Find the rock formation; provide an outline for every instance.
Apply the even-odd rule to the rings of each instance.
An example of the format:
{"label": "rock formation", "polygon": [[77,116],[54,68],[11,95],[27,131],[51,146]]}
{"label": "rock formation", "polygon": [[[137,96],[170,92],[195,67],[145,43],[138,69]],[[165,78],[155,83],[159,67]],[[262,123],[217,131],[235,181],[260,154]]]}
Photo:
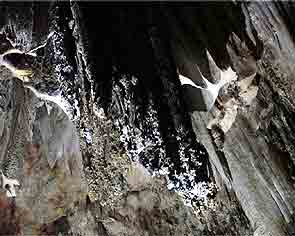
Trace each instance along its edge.
{"label": "rock formation", "polygon": [[[294,4],[290,2],[214,2],[139,4],[53,1],[40,3],[0,2],[0,52],[2,56],[10,49],[19,50],[22,56],[9,55],[0,62],[0,166],[5,178],[19,180],[20,188],[16,188],[16,197],[8,196],[5,188],[0,190],[0,235],[100,235],[104,236],[163,235],[248,235],[261,236],[294,235],[295,231],[295,149],[293,120],[295,112],[293,85],[294,67]],[[26,69],[17,74],[7,65],[7,61]],[[211,99],[208,92],[208,85],[217,89]],[[31,76],[28,84],[20,80],[24,76]],[[178,80],[181,73],[189,83]],[[27,73],[29,68],[39,73]],[[199,109],[205,103],[207,109]]]}

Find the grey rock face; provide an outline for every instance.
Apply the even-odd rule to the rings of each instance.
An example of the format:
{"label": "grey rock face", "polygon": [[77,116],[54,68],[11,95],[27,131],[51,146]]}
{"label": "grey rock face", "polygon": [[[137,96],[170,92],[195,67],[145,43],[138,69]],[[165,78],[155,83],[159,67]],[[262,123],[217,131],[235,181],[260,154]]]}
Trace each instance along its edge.
{"label": "grey rock face", "polygon": [[[295,46],[287,28],[284,24],[286,16],[282,14],[280,7],[272,3],[266,4],[251,3],[243,6],[244,11],[248,14],[246,21],[246,25],[252,25],[252,31],[258,32],[258,38],[263,43],[264,49],[260,59],[256,63],[256,75],[244,93],[240,93],[235,97],[237,108],[237,113],[230,129],[224,133],[221,121],[217,119],[219,112],[218,108],[209,114],[203,114],[199,112],[195,112],[192,117],[198,138],[203,141],[216,168],[229,189],[234,190],[241,205],[255,230],[254,235],[286,235],[293,221],[294,207],[294,184],[292,179],[293,165],[292,143],[293,135],[292,129],[288,122],[292,114],[293,93],[290,87],[292,83],[288,78],[292,77],[293,59],[289,51]],[[238,59],[230,48],[234,44],[228,43],[228,50],[239,76],[238,81],[240,90],[243,81],[247,82],[242,71],[252,67],[252,63],[240,64],[239,61],[250,61],[249,57]],[[213,128],[208,131],[203,127],[211,123],[220,127],[219,136]],[[243,103],[237,102],[245,99],[251,102]],[[242,53],[243,48],[239,48],[237,54]],[[217,144],[217,140],[221,136],[221,143]],[[212,145],[211,138],[216,141]],[[228,165],[225,169],[224,160]],[[247,32],[250,38],[252,32]],[[225,109],[225,116],[229,112]]]}

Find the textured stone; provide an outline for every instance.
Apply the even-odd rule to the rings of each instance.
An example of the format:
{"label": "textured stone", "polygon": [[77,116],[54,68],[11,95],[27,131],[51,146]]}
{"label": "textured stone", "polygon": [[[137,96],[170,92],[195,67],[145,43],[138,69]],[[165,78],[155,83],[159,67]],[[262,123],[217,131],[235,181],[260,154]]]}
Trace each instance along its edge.
{"label": "textured stone", "polygon": [[[72,179],[77,185],[84,174],[89,188],[87,202],[68,207],[66,212],[52,218],[50,223],[37,228],[45,234],[100,235],[238,235],[290,235],[294,230],[294,165],[295,161],[294,114],[294,33],[294,4],[290,2],[207,2],[132,6],[88,4],[73,2],[51,3],[0,3],[0,26],[14,48],[27,52],[48,40],[42,54],[48,65],[53,65],[53,79],[58,83],[70,106],[66,113],[51,101],[41,101],[50,98],[45,96],[36,97],[32,91],[23,87],[19,80],[11,80],[12,73],[1,66],[0,97],[0,158],[1,168],[7,177],[26,182],[30,172],[37,171],[26,160],[34,160],[42,152],[41,158],[48,171],[59,166],[66,176],[73,176],[71,164],[65,160],[80,160],[80,145],[83,163],[78,161],[74,175],[78,180]],[[214,84],[221,79],[217,69],[225,70],[230,67],[238,75],[237,79],[220,90],[217,100],[210,112],[197,112],[193,105],[201,101],[188,98],[194,94],[182,90],[177,71],[189,78],[198,86],[203,86],[201,75]],[[1,234],[20,234],[24,213],[18,205],[19,199],[12,201],[5,196],[5,191],[0,191]],[[33,88],[50,94],[54,88],[50,83],[35,83]],[[205,198],[193,193],[199,186],[204,186],[199,191],[207,193]],[[43,187],[44,201],[51,191]],[[23,187],[33,188],[29,180]],[[65,205],[73,201],[63,197]],[[69,121],[69,117],[74,120],[74,125]],[[50,155],[61,152],[65,155]],[[80,135],[75,135],[75,127]],[[50,38],[48,32],[54,32]]]}

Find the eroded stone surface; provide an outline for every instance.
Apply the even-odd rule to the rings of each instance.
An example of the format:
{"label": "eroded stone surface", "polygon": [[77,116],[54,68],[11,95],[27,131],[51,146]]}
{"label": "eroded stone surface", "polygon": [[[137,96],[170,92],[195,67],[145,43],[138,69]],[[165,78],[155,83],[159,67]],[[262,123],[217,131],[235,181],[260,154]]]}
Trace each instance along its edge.
{"label": "eroded stone surface", "polygon": [[[50,30],[56,32],[45,47],[50,63],[55,65],[53,78],[58,78],[72,107],[70,112],[79,131],[84,171],[89,189],[88,203],[71,207],[66,215],[49,224],[36,227],[45,234],[56,234],[60,231],[76,235],[246,235],[274,235],[286,235],[294,230],[294,147],[293,126],[294,106],[293,102],[294,46],[294,21],[291,14],[295,6],[291,3],[199,3],[193,6],[171,6],[164,4],[159,7],[114,8],[110,6],[82,5],[73,2],[59,5],[53,3],[1,6],[1,26],[15,47],[25,52],[45,42]],[[44,153],[61,151],[60,147],[73,148],[77,154],[77,138],[72,132],[74,128],[57,106],[42,102],[15,80],[0,81],[0,159],[2,168],[8,177],[23,180],[36,170],[24,160],[28,150],[31,161]],[[218,101],[209,113],[193,112],[192,119],[194,130],[200,142],[196,141],[189,122],[189,114],[185,107],[176,71],[177,66],[184,75],[195,79],[194,84],[203,85],[196,75],[195,64],[209,81],[216,82],[219,77],[214,65],[224,69],[231,66],[238,76],[238,80],[220,91]],[[192,203],[194,211],[184,206],[176,193],[167,190],[165,178],[152,177],[131,161],[129,157],[141,160],[148,171],[162,173],[169,170],[168,177],[177,190],[191,190],[203,181],[216,183],[218,190],[204,206],[199,200]],[[20,233],[24,212],[14,203],[1,195],[0,204],[4,220],[0,222],[1,228],[8,234]],[[48,162],[47,170],[67,159],[60,155],[55,156],[45,155],[44,164]],[[36,137],[37,128],[34,123],[40,116],[46,119],[39,123],[47,133]],[[59,129],[65,129],[64,133],[51,131],[51,122],[58,123]],[[133,87],[126,88],[135,78],[140,82]],[[11,76],[10,72],[2,70],[1,76]],[[65,151],[66,156],[71,157],[71,152]],[[66,175],[72,176],[69,168]],[[59,119],[68,121],[59,123]],[[123,134],[125,141],[119,138]],[[209,164],[206,149],[209,155]]]}

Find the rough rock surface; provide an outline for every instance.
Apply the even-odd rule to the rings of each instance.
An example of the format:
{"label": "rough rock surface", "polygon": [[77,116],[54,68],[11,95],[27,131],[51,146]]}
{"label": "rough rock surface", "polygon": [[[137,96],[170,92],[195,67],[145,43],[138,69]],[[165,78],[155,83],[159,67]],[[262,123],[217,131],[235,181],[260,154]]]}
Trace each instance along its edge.
{"label": "rough rock surface", "polygon": [[[230,129],[226,132],[222,132],[222,123],[215,121],[215,125],[221,129],[206,129],[207,124],[220,113],[217,108],[209,114],[194,112],[192,118],[198,138],[202,140],[208,151],[212,162],[229,190],[235,192],[239,201],[255,231],[254,235],[285,235],[294,232],[294,179],[293,144],[293,135],[291,118],[293,113],[293,107],[292,83],[290,79],[294,73],[293,68],[294,57],[290,51],[295,46],[285,21],[289,21],[285,12],[291,11],[292,6],[287,4],[261,3],[249,3],[244,6],[243,10],[246,14],[246,25],[252,28],[247,33],[250,37],[253,32],[258,32],[257,38],[263,43],[263,51],[256,63],[256,69],[253,73],[252,79],[241,71],[253,67],[250,58],[244,55],[242,59],[238,60],[228,44],[228,52],[234,64],[234,69],[239,73],[237,88],[245,90],[244,94],[240,92],[235,96],[237,107],[237,113]],[[237,47],[237,54],[242,54],[242,47]],[[249,61],[241,65],[238,61]],[[238,45],[240,45],[242,40],[237,40]],[[240,102],[246,99],[246,103]],[[225,115],[229,112],[225,109]],[[224,160],[227,166],[225,169]],[[253,41],[258,44],[257,40]]]}
{"label": "rough rock surface", "polygon": [[[295,233],[294,204],[295,155],[294,138],[294,96],[292,79],[294,75],[294,4],[290,2],[233,2],[213,3],[124,5],[72,2],[46,2],[42,3],[0,3],[0,29],[18,50],[28,51],[43,44],[39,54],[53,70],[51,78],[55,83],[34,81],[32,87],[47,94],[36,94],[15,79],[6,79],[12,76],[1,67],[0,96],[0,167],[8,177],[26,181],[24,157],[29,149],[29,156],[38,156],[38,148],[26,145],[28,140],[34,144],[43,141],[48,152],[46,156],[52,167],[68,155],[59,155],[61,146],[73,147],[78,159],[83,161],[73,175],[82,181],[80,188],[85,190],[82,183],[85,179],[88,189],[86,203],[74,204],[73,200],[61,217],[40,228],[47,235],[144,235],[247,235],[264,236],[291,235]],[[220,72],[232,68],[239,77],[222,88],[213,108],[208,113],[196,110],[200,101],[193,96],[193,91],[181,86],[177,72],[189,78],[198,86],[205,86],[202,76],[217,84],[222,77]],[[19,198],[14,201],[0,194],[0,235],[17,234],[23,230],[18,209]],[[57,122],[60,113],[65,121],[52,132],[47,124]],[[42,117],[48,120],[42,126],[33,123]],[[81,137],[75,135],[76,129]]]}

